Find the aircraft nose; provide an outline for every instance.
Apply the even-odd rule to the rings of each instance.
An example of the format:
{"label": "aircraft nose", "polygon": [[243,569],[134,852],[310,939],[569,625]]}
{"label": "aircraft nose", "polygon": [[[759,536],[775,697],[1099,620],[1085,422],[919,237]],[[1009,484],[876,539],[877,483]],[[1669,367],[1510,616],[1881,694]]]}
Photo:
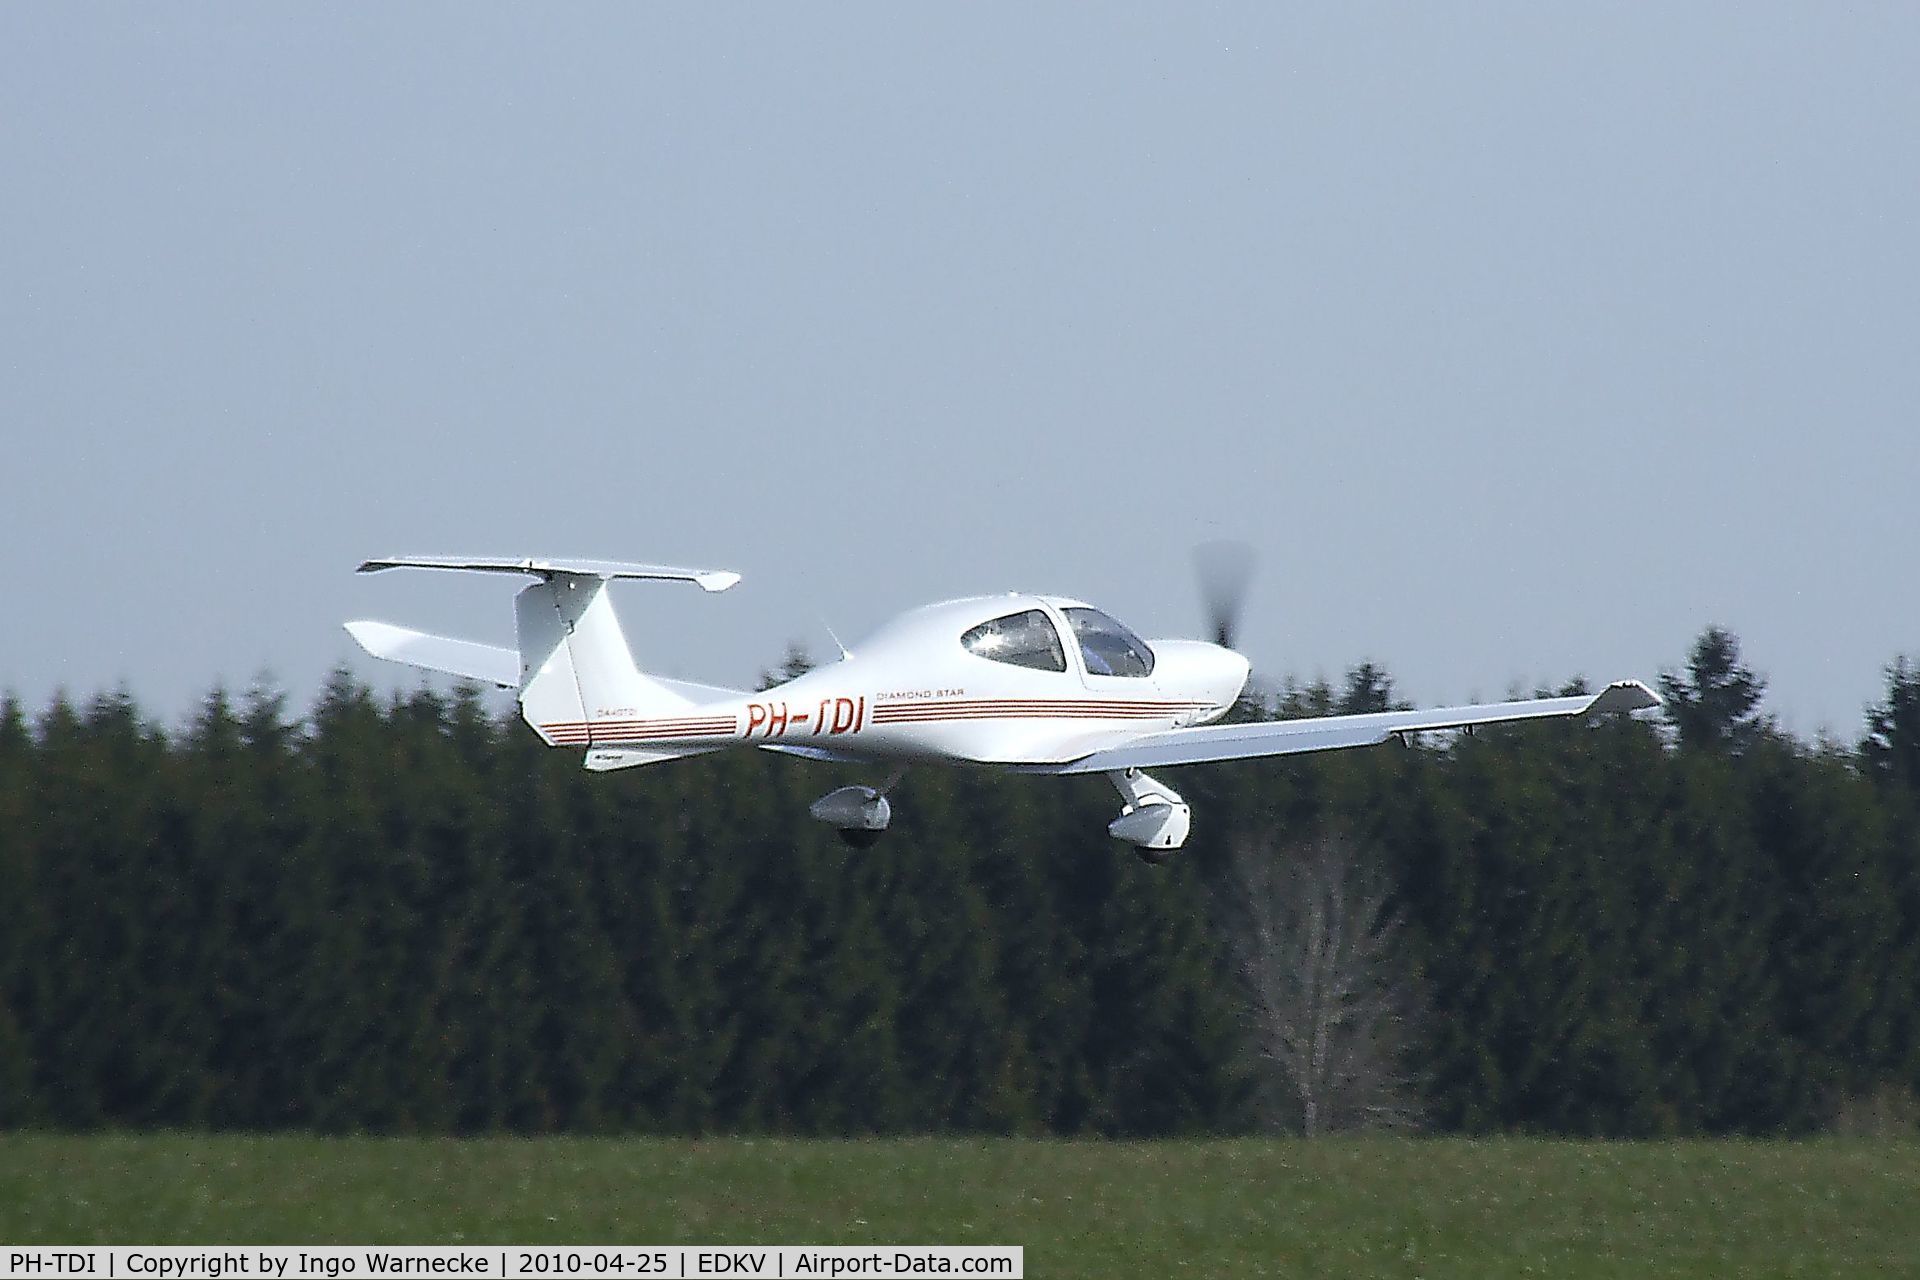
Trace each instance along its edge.
{"label": "aircraft nose", "polygon": [[1154,646],[1159,662],[1157,673],[1166,692],[1207,704],[1212,710],[1202,714],[1202,720],[1218,716],[1237,701],[1250,676],[1250,664],[1244,656],[1233,650],[1211,643],[1189,640],[1155,641]]}
{"label": "aircraft nose", "polygon": [[1221,677],[1217,687],[1220,693],[1217,701],[1223,705],[1230,706],[1238,700],[1250,679],[1251,661],[1237,651],[1215,646],[1220,657]]}

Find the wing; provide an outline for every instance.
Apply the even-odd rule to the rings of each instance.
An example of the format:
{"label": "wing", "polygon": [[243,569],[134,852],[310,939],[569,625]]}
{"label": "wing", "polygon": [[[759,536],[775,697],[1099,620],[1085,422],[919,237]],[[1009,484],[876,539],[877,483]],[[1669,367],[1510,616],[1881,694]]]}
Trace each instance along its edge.
{"label": "wing", "polygon": [[1154,733],[1062,763],[1019,766],[1024,773],[1077,774],[1294,754],[1375,745],[1404,733],[1462,728],[1534,719],[1574,717],[1596,712],[1624,712],[1660,706],[1660,699],[1642,682],[1630,680],[1613,683],[1599,694],[1435,709],[1210,726]]}

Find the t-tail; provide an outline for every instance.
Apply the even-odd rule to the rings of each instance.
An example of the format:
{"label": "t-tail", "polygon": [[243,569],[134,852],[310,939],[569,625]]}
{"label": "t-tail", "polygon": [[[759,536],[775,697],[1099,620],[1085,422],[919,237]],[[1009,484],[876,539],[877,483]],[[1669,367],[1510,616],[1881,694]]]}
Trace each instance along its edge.
{"label": "t-tail", "polygon": [[[725,591],[740,579],[736,572],[585,560],[404,557],[366,561],[358,567],[364,573],[403,568],[525,574],[538,580],[521,590],[515,600],[517,650],[435,636],[380,622],[350,621],[345,628],[372,656],[516,690],[523,718],[548,745],[587,748],[586,766],[592,769],[622,768],[700,753],[726,745],[736,731],[736,714],[723,704],[739,696],[736,691],[665,679],[638,670],[605,587],[615,578],[692,582],[709,592]],[[712,746],[692,745],[700,738],[714,738]]]}

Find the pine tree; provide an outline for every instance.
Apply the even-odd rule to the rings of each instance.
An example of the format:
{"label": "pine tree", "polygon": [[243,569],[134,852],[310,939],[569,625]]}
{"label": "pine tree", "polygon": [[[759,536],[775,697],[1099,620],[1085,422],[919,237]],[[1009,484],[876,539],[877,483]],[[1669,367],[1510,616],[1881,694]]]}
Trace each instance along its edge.
{"label": "pine tree", "polygon": [[1666,672],[1659,678],[1667,713],[1683,749],[1740,754],[1774,731],[1771,720],[1758,710],[1767,682],[1740,661],[1738,639],[1728,630],[1717,625],[1707,627],[1693,645],[1686,673]]}
{"label": "pine tree", "polygon": [[1369,660],[1349,669],[1343,690],[1336,704],[1337,714],[1363,714],[1410,708],[1409,704],[1396,700],[1392,680],[1384,668]]}
{"label": "pine tree", "polygon": [[1870,775],[1885,782],[1899,785],[1920,794],[1920,669],[1903,655],[1886,669],[1887,693],[1885,700],[1869,708],[1867,714],[1868,731],[1858,747],[1863,764]]}
{"label": "pine tree", "polygon": [[0,1129],[24,1125],[39,1118],[32,1031],[27,1016],[28,983],[49,929],[36,876],[37,844],[35,829],[29,824],[29,805],[37,754],[18,699],[9,694],[0,697],[0,904],[6,904],[7,924],[0,932]]}
{"label": "pine tree", "polygon": [[1802,1049],[1808,1074],[1783,1123],[1797,1129],[1825,1123],[1842,1098],[1865,1091],[1906,1065],[1907,1048],[1897,1032],[1911,1005],[1911,993],[1885,981],[1888,968],[1912,970],[1902,962],[1912,949],[1896,892],[1898,845],[1887,826],[1888,809],[1874,803],[1873,789],[1848,768],[1849,761],[1834,752],[1805,756],[1783,744],[1774,744],[1754,756],[1749,781],[1755,838],[1773,868],[1782,892],[1772,942],[1779,978],[1777,1026]]}
{"label": "pine tree", "polygon": [[805,646],[799,640],[793,640],[788,643],[781,665],[772,671],[764,670],[760,673],[756,687],[760,692],[794,680],[812,669],[816,665]]}

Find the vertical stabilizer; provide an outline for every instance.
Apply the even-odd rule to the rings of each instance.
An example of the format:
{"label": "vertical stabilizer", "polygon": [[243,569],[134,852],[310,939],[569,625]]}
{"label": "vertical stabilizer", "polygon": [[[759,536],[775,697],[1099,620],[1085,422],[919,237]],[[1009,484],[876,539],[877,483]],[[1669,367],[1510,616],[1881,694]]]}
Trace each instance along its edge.
{"label": "vertical stabilizer", "polygon": [[576,744],[584,739],[583,728],[602,720],[627,720],[686,708],[693,703],[638,671],[600,576],[580,573],[553,573],[546,580],[527,587],[516,597],[516,619],[520,664],[520,702],[524,720],[551,745]]}
{"label": "vertical stabilizer", "polygon": [[[375,573],[393,569],[451,570],[532,576],[540,580],[516,597],[518,652],[426,634],[368,620],[347,624],[355,640],[376,656],[518,689],[523,717],[549,745],[600,748],[589,755],[589,768],[619,768],[716,748],[705,744],[680,750],[642,749],[629,745],[639,729],[647,739],[730,736],[735,720],[730,713],[674,718],[684,708],[733,699],[730,691],[657,680],[638,671],[604,586],[611,579],[691,582],[707,592],[726,591],[741,579],[730,570],[685,568],[618,561],[476,556],[406,556],[364,561],[358,572]],[[662,717],[670,723],[643,725],[647,719]]]}

